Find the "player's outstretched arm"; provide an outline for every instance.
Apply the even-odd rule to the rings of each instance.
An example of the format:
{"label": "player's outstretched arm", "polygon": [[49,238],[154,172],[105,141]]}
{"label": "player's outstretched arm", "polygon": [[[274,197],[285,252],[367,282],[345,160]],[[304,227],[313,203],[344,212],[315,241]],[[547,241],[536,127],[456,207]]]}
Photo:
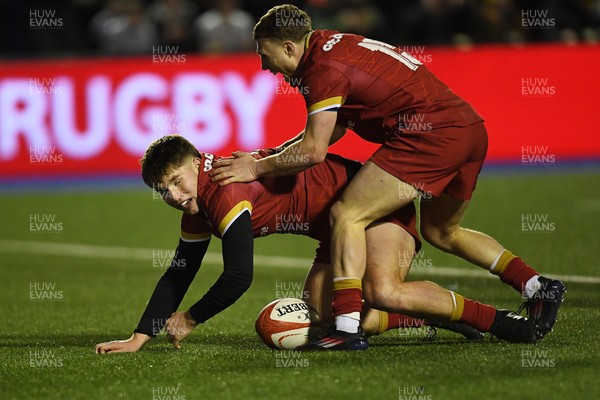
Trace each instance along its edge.
{"label": "player's outstretched arm", "polygon": [[[303,136],[305,131],[303,131],[293,138],[274,148],[258,149],[251,153],[255,158],[260,159],[272,155],[277,154],[281,152],[291,145],[301,140]],[[329,147],[335,143],[345,135],[347,128],[336,124],[332,134],[329,143]]]}
{"label": "player's outstretched arm", "polygon": [[[205,295],[187,311],[175,313],[169,321],[167,328],[170,340],[177,349],[181,342],[192,331],[185,326],[193,321],[198,325],[224,310],[240,298],[250,286],[253,278],[253,237],[250,213],[246,210],[232,223],[223,236],[222,243],[224,270],[218,279]],[[191,317],[191,322],[187,317]]]}
{"label": "player's outstretched arm", "polygon": [[101,343],[96,345],[95,350],[96,354],[122,353],[127,352],[136,352],[144,346],[151,338],[150,336],[140,333],[134,333],[129,339],[123,340],[117,340]]}
{"label": "player's outstretched arm", "polygon": [[306,128],[300,140],[295,141],[287,146],[284,150],[274,157],[268,157],[256,162],[255,173],[257,177],[263,177],[289,175],[305,170],[323,161],[327,154],[328,148],[331,142],[335,132],[337,137],[339,133],[336,123],[337,119],[337,112],[329,111],[324,111],[308,116]]}
{"label": "player's outstretched arm", "polygon": [[336,135],[340,133],[336,128],[337,112],[331,111],[322,111],[308,117],[306,128],[300,140],[295,141],[276,155],[257,160],[251,154],[243,152],[233,152],[233,158],[220,159],[213,164],[213,168],[209,173],[213,181],[218,181],[221,186],[236,182],[250,182],[262,177],[289,175],[305,170],[323,161],[327,155],[328,147],[336,129]]}
{"label": "player's outstretched arm", "polygon": [[286,141],[277,147],[276,149],[278,149],[277,152],[279,152],[290,146],[292,144],[302,139],[302,138],[304,134],[304,130],[299,133],[299,134],[292,138]]}
{"label": "player's outstretched arm", "polygon": [[170,266],[158,282],[147,306],[132,337],[126,340],[118,340],[97,344],[96,349],[97,354],[108,354],[118,352],[133,352],[137,351],[152,338],[156,336],[166,324],[167,320],[179,305],[200,267],[203,258],[208,248],[209,241],[197,242],[187,242],[180,240],[179,245]]}
{"label": "player's outstretched arm", "polygon": [[200,242],[187,242],[180,239],[178,247],[172,262],[170,266],[159,281],[155,289],[135,331],[154,337],[156,336],[165,325],[168,319],[177,309],[200,267],[203,258],[208,248],[209,244],[208,240]]}

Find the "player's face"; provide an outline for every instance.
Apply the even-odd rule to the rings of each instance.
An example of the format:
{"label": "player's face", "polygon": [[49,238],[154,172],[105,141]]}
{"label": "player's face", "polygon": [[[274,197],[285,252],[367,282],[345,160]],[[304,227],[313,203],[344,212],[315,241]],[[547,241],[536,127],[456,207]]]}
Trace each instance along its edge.
{"label": "player's face", "polygon": [[297,45],[290,41],[281,42],[276,40],[268,39],[259,39],[257,42],[257,53],[260,57],[261,61],[261,68],[264,70],[268,70],[274,75],[280,73],[288,77],[292,76],[298,65],[299,58],[297,54]]}
{"label": "player's face", "polygon": [[197,204],[197,184],[200,162],[202,161],[198,158],[191,158],[179,168],[173,170],[164,177],[160,185],[159,193],[165,202],[172,207],[191,215],[195,214],[199,212],[199,208]]}

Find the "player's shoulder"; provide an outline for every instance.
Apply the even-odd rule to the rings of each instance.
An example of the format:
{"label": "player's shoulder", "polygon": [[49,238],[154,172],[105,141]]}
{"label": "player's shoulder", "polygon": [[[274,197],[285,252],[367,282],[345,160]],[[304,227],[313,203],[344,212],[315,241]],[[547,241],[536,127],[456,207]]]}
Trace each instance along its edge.
{"label": "player's shoulder", "polygon": [[348,56],[348,50],[356,47],[356,44],[363,40],[363,36],[350,33],[344,33],[332,30],[314,30],[309,39],[309,48],[312,55],[312,60],[316,62],[340,56]]}
{"label": "player's shoulder", "polygon": [[234,219],[238,214],[244,210],[252,211],[257,198],[255,184],[251,183],[234,183],[224,186],[220,186],[212,182],[207,182],[205,186],[198,191],[198,205],[200,210],[197,214],[191,215],[183,213],[181,220],[181,224],[182,238],[186,238],[185,234],[192,235],[202,234],[198,238],[203,239],[205,233],[212,232],[216,230],[223,234],[230,221]]}
{"label": "player's shoulder", "polygon": [[[308,44],[307,55],[302,64],[299,74],[304,78],[311,79],[315,79],[326,87],[330,85],[329,79],[338,80],[343,77],[349,66],[354,63],[353,59],[361,47],[356,45],[364,38],[361,36],[330,30],[316,30],[311,34]],[[335,75],[330,76],[331,72]]]}
{"label": "player's shoulder", "polygon": [[212,169],[212,163],[223,157],[210,153],[201,153],[202,157],[201,159],[202,163],[198,183],[198,196],[201,203],[205,204],[216,201],[247,196],[252,193],[254,189],[251,185],[243,183],[232,183],[221,187],[218,182],[213,182],[209,174]]}
{"label": "player's shoulder", "polygon": [[338,47],[343,47],[344,43],[360,42],[364,37],[360,35],[336,31],[334,30],[318,29],[313,31],[309,37],[309,48],[314,46],[314,50],[319,50],[327,53]]}
{"label": "player's shoulder", "polygon": [[227,185],[223,186],[216,185],[215,197],[219,197],[227,196],[235,198],[241,197],[245,198],[253,195],[260,183],[256,181],[248,183],[231,183]]}
{"label": "player's shoulder", "polygon": [[201,201],[205,206],[205,210],[209,217],[219,218],[221,213],[227,212],[238,205],[242,202],[251,206],[255,202],[257,197],[260,192],[260,182],[252,182],[250,183],[233,183],[223,186],[211,183],[211,188],[203,193]]}
{"label": "player's shoulder", "polygon": [[252,214],[257,198],[256,183],[252,182],[250,183],[232,183],[225,186],[217,186],[210,198],[206,199],[206,204],[205,213],[212,226],[218,231],[221,236],[225,235],[229,227],[245,210]]}

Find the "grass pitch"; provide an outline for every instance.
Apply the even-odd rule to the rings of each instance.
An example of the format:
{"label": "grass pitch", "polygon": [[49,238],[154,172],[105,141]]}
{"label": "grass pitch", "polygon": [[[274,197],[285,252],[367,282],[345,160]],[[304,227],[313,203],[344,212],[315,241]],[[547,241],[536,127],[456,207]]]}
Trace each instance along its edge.
{"label": "grass pitch", "polygon": [[[129,338],[163,269],[152,261],[164,250],[174,250],[179,236],[179,214],[154,198],[149,191],[5,195],[1,197],[0,266],[2,273],[0,341],[1,357],[0,399],[180,399],[426,399],[600,399],[597,328],[600,324],[600,280],[597,220],[600,213],[600,174],[558,174],[541,176],[486,177],[482,179],[463,225],[489,233],[544,273],[567,276],[568,293],[554,332],[538,345],[519,345],[489,340],[475,345],[450,332],[439,331],[436,342],[426,342],[424,330],[397,330],[371,339],[369,351],[309,353],[269,351],[254,333],[254,319],[261,308],[277,296],[282,287],[287,290],[302,282],[308,266],[282,268],[256,264],[254,285],[235,305],[196,329],[179,351],[172,350],[163,336],[152,341],[138,354],[94,355],[94,345],[101,341]],[[429,279],[469,297],[500,307],[516,309],[520,302],[519,295],[496,279],[467,275],[478,269],[425,245],[423,254],[411,273],[411,279]],[[256,254],[312,259],[315,245],[312,240],[297,236],[277,235],[255,241]],[[218,261],[204,264],[180,309],[188,308],[207,290],[221,272]],[[44,220],[48,229],[31,229],[32,217],[34,224]],[[213,239],[211,253],[219,254],[219,241]],[[584,283],[573,275],[596,278]]]}

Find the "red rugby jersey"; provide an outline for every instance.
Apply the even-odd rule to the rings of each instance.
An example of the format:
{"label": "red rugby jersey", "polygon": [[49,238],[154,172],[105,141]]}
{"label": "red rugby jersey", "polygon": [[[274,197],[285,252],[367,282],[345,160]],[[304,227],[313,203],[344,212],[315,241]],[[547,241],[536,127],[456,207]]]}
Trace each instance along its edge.
{"label": "red rugby jersey", "polygon": [[483,121],[473,108],[438,79],[415,58],[393,46],[357,35],[327,30],[314,30],[307,40],[305,51],[294,74],[290,79],[290,85],[301,88],[309,115],[323,110],[338,110],[338,125],[349,127],[366,140],[382,144],[391,132],[428,130],[452,126],[459,127],[467,126]]}
{"label": "red rugby jersey", "polygon": [[[292,233],[305,235],[318,240],[327,246],[330,241],[329,211],[332,205],[339,197],[348,183],[346,164],[354,162],[330,153],[323,162],[295,175],[265,178],[249,183],[233,183],[222,187],[212,181],[208,174],[215,156],[207,153],[201,153],[202,161],[198,179],[198,205],[201,211],[194,215],[183,214],[181,221],[181,238],[185,241],[201,241],[210,239],[211,234],[221,238],[236,218],[246,210],[250,211],[254,238],[276,233]],[[384,220],[397,222],[418,241],[418,234],[416,228],[416,212],[413,203],[395,212]]]}
{"label": "red rugby jersey", "polygon": [[[234,220],[247,209],[251,214],[254,237],[264,236],[275,233],[295,233],[309,236],[319,240],[329,240],[329,209],[341,193],[347,182],[346,171],[342,157],[329,154],[323,163],[295,175],[260,179],[250,183],[233,183],[222,187],[212,181],[208,174],[210,169],[200,170],[198,181],[198,204],[201,211],[193,216],[184,213],[181,222],[182,239],[186,241],[208,240],[212,234],[221,238]],[[202,166],[210,165],[215,156],[206,153],[202,155]]]}

